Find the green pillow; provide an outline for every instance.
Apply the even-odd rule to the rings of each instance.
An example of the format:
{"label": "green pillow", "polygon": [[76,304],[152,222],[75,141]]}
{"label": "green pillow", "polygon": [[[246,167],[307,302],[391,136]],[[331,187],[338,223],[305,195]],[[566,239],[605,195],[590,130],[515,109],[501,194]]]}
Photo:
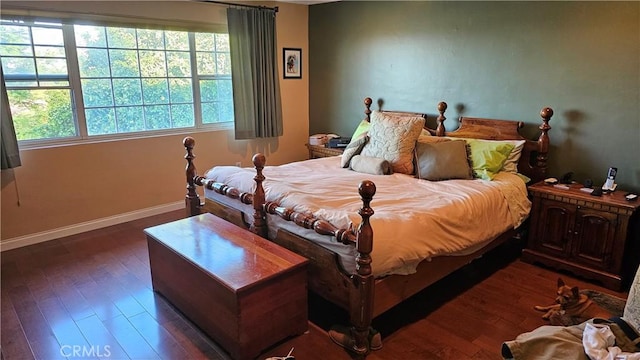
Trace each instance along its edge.
{"label": "green pillow", "polygon": [[355,130],[351,137],[351,139],[358,139],[361,135],[366,133],[369,131],[371,124],[366,120],[362,120],[358,126]]}
{"label": "green pillow", "polygon": [[513,144],[489,141],[485,141],[476,139],[465,139],[470,148],[470,156],[475,177],[486,180],[492,180],[495,175],[502,169],[503,165],[509,156],[514,147]]}

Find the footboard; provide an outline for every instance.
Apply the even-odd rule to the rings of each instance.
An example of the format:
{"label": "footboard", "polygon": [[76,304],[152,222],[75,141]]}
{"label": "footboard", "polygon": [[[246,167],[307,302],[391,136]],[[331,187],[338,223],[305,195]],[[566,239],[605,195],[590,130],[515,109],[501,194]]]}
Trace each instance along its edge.
{"label": "footboard", "polygon": [[[185,157],[187,164],[186,170],[187,192],[185,202],[188,216],[193,216],[199,214],[203,205],[196,190],[197,185],[252,206],[254,210],[253,219],[250,229],[255,233],[263,237],[268,238],[266,215],[272,214],[305,228],[314,230],[317,234],[333,236],[339,242],[356,247],[356,273],[346,276],[339,276],[347,280],[343,282],[335,278],[330,280],[341,282],[346,287],[348,299],[340,299],[341,304],[347,304],[352,326],[348,335],[354,337],[350,350],[358,354],[364,355],[370,351],[369,335],[373,314],[374,287],[375,283],[371,266],[371,253],[373,249],[373,232],[369,219],[374,213],[370,205],[376,190],[375,184],[367,180],[361,182],[358,189],[363,205],[358,212],[362,220],[355,233],[352,229],[340,229],[328,222],[312,215],[298,212],[280,205],[274,202],[266,202],[263,184],[265,178],[262,172],[266,161],[263,154],[255,154],[252,160],[257,173],[254,179],[257,187],[253,194],[247,193],[225,184],[215,182],[198,175],[195,167],[193,149],[195,145],[195,140],[189,136],[182,141],[187,153]],[[245,226],[247,223],[241,215],[232,222],[238,224],[240,219]]]}

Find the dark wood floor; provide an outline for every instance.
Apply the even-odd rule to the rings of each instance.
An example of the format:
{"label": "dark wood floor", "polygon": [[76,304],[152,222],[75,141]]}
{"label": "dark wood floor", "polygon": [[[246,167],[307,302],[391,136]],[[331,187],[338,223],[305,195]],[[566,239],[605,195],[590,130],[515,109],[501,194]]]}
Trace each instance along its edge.
{"label": "dark wood floor", "polygon": [[[147,359],[228,359],[226,353],[162,298],[152,291],[146,240],[142,230],[147,227],[181,218],[185,212],[178,211],[1,253],[1,353],[4,360],[78,358]],[[446,278],[376,319],[373,324],[383,334],[384,348],[371,354],[368,359],[500,359],[500,343],[543,324],[540,314],[531,309],[534,305],[550,303],[555,293],[555,285],[559,273],[518,261],[519,248],[506,245]],[[276,345],[259,357],[285,356],[293,346],[296,359],[351,359],[349,355],[331,342],[326,333],[332,323],[345,323],[347,314],[315,297],[310,297],[309,332]],[[621,296],[627,294],[615,293],[564,274],[559,274],[569,283]]]}

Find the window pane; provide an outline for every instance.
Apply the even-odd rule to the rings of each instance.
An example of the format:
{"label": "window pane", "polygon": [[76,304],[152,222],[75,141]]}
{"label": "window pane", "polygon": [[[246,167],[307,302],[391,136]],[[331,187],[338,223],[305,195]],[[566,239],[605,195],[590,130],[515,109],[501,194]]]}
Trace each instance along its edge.
{"label": "window pane", "polygon": [[106,43],[105,28],[96,26],[89,26],[75,25],[74,28],[76,45],[80,47],[105,47]]}
{"label": "window pane", "polygon": [[31,44],[29,30],[30,29],[26,26],[1,25],[0,28],[0,40],[2,43],[15,44]]}
{"label": "window pane", "polygon": [[106,49],[78,49],[77,53],[81,77],[85,78],[90,77],[109,77],[110,75],[108,58]]}
{"label": "window pane", "polygon": [[198,51],[214,51],[214,38],[213,34],[207,33],[195,33],[195,37],[196,49]]}
{"label": "window pane", "polygon": [[201,100],[204,102],[208,102],[216,100],[218,97],[218,81],[214,80],[200,80],[201,96]]}
{"label": "window pane", "polygon": [[191,77],[191,69],[190,56],[188,52],[167,52],[168,75],[174,77]]}
{"label": "window pane", "polygon": [[32,30],[33,39],[33,43],[37,45],[64,45],[62,29],[43,28],[33,27]]}
{"label": "window pane", "polygon": [[209,53],[197,52],[197,67],[199,75],[215,75],[216,68],[215,67],[215,56],[213,53]]}
{"label": "window pane", "polygon": [[164,42],[163,31],[159,30],[146,30],[138,29],[138,48],[143,49],[155,49],[164,50]]}
{"label": "window pane", "polygon": [[145,104],[169,104],[168,88],[167,79],[142,79],[143,99]]}
{"label": "window pane", "polygon": [[85,108],[94,107],[113,106],[113,101],[111,83],[110,79],[84,79],[82,82],[82,90]]}
{"label": "window pane", "polygon": [[170,114],[168,105],[160,105],[158,106],[145,106],[144,109],[145,117],[147,121],[147,130],[167,129],[171,128]]}
{"label": "window pane", "polygon": [[141,131],[145,130],[145,126],[144,115],[142,106],[137,106],[133,107],[120,107],[116,108],[117,121],[118,127],[118,132],[132,132]]}
{"label": "window pane", "polygon": [[204,103],[202,104],[203,118],[203,123],[206,124],[233,121],[233,106],[231,102],[226,101],[222,102]]}
{"label": "window pane", "polygon": [[169,79],[170,93],[170,99],[171,103],[193,103],[193,97],[192,84],[190,79]]}
{"label": "window pane", "polygon": [[218,96],[218,100],[232,101],[233,97],[232,85],[232,81],[230,79],[228,80],[217,80],[217,81],[219,85],[218,91],[219,89]]}
{"label": "window pane", "polygon": [[186,32],[169,31],[165,31],[166,43],[166,50],[184,50],[189,51],[189,44],[188,33]]}
{"label": "window pane", "polygon": [[16,135],[18,140],[30,140],[54,138],[69,137],[77,135],[71,104],[71,92],[67,89],[45,90],[12,90],[8,89],[7,92],[11,109]]}
{"label": "window pane", "polygon": [[107,134],[116,133],[116,126],[114,110],[113,108],[96,108],[94,109],[86,109],[85,113],[87,124],[88,135],[100,135]]}
{"label": "window pane", "polygon": [[3,56],[18,56],[22,55],[27,56],[33,56],[33,54],[31,46],[19,45],[1,45],[0,48],[0,55]]}
{"label": "window pane", "polygon": [[107,30],[108,47],[113,48],[124,48],[133,49],[137,48],[136,35],[135,29],[123,28],[115,28],[109,27]]}
{"label": "window pane", "polygon": [[228,34],[215,34],[215,37],[216,51],[221,52],[228,52],[230,51]]}
{"label": "window pane", "polygon": [[140,61],[141,75],[144,77],[166,77],[167,75],[165,59],[165,54],[161,51],[140,51]]}
{"label": "window pane", "polygon": [[219,75],[230,75],[231,73],[231,69],[230,54],[226,53],[219,53],[217,54],[216,55],[216,68],[217,72],[215,72]]}
{"label": "window pane", "polygon": [[113,79],[113,85],[115,101],[115,105],[121,106],[124,105],[142,105],[142,96],[141,83],[140,79]]}
{"label": "window pane", "polygon": [[[65,52],[64,47],[58,46],[35,46],[35,55],[39,57],[55,57],[62,58],[64,59],[66,55]],[[31,52],[30,48],[28,52]]]}
{"label": "window pane", "polygon": [[5,77],[9,79],[11,77],[8,75],[27,75],[32,77],[35,79],[36,72],[35,71],[35,64],[33,58],[10,58],[2,57],[2,65]]}
{"label": "window pane", "polygon": [[136,50],[109,50],[112,74],[113,77],[138,77],[140,76],[138,64],[138,54]]}
{"label": "window pane", "polygon": [[36,60],[38,72],[38,76],[55,75],[62,75],[66,76],[67,74],[66,59],[38,58]]}
{"label": "window pane", "polygon": [[171,114],[173,121],[173,126],[174,128],[194,126],[195,122],[194,117],[194,108],[192,104],[182,104],[180,105],[171,105]]}

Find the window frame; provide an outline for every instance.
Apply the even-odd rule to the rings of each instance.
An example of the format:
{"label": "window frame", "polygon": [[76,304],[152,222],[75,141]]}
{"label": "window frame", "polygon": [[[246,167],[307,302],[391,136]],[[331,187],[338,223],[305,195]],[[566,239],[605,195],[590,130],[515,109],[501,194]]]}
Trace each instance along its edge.
{"label": "window frame", "polygon": [[[41,17],[26,16],[10,11],[2,14],[2,19],[20,20],[28,22],[27,26],[38,26],[37,22],[60,23],[63,30],[63,35],[69,82],[69,86],[63,86],[37,87],[44,89],[69,89],[71,98],[71,109],[78,135],[69,137],[26,140],[18,140],[21,149],[32,149],[112,141],[118,141],[172,135],[189,134],[204,132],[234,130],[234,120],[224,122],[212,123],[203,123],[200,84],[201,80],[220,79],[220,76],[205,75],[199,76],[197,66],[197,52],[195,41],[195,33],[207,33],[228,34],[225,24],[188,24],[182,23],[178,26],[173,25],[166,21],[159,21],[159,24],[149,25],[149,19],[141,19],[106,16],[95,16],[87,15],[89,20],[78,18],[78,14],[73,14],[73,18],[66,16],[71,14],[46,14]],[[108,134],[90,135],[88,133],[77,52],[78,48],[75,40],[74,25],[84,25],[108,27],[123,27],[148,30],[182,31],[188,33],[194,116],[194,126],[149,130]],[[232,75],[222,76],[222,79],[231,79]],[[31,87],[24,90],[33,90],[38,88]],[[18,88],[6,88],[10,90]]]}

